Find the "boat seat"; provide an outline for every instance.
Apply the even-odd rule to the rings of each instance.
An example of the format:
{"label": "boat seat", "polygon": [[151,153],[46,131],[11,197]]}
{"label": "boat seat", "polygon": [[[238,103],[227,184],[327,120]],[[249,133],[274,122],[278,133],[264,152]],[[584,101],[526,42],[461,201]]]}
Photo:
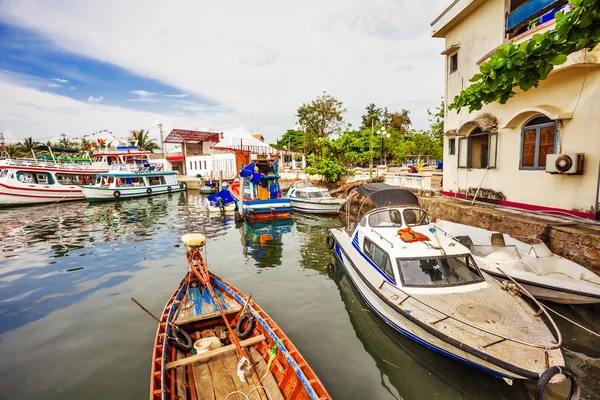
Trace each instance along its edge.
{"label": "boat seat", "polygon": [[191,247],[201,247],[205,245],[206,243],[206,238],[203,234],[197,233],[193,234],[189,234],[183,235],[181,239],[186,246]]}

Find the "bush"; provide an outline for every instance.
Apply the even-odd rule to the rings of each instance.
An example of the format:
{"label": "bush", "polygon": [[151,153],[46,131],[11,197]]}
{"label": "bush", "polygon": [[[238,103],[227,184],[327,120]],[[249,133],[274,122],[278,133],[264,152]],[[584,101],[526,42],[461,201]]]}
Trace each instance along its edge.
{"label": "bush", "polygon": [[353,170],[347,168],[339,163],[333,156],[320,157],[312,156],[312,155],[307,158],[310,166],[305,169],[306,173],[312,175],[318,174],[322,175],[325,181],[334,182],[339,180],[340,175],[345,174],[353,174]]}

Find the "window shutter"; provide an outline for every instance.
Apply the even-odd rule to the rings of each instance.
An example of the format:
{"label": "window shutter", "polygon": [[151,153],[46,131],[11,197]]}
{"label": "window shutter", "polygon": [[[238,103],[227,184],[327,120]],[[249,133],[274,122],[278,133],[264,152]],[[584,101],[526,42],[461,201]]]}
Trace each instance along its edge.
{"label": "window shutter", "polygon": [[467,162],[468,164],[468,138],[466,137],[461,137],[463,138],[459,138],[458,161],[458,167],[462,168],[466,168],[468,167]]}
{"label": "window shutter", "polygon": [[498,134],[496,133],[490,133],[489,138],[489,143],[488,150],[489,148],[488,161],[488,167],[491,168],[496,168],[497,160],[497,146]]}

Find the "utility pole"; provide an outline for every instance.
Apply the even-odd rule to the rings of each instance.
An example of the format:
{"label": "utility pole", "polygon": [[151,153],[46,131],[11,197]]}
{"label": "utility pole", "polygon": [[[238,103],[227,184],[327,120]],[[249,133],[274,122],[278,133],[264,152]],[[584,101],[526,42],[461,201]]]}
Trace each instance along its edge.
{"label": "utility pole", "polygon": [[166,153],[165,148],[164,139],[163,128],[163,124],[161,123],[158,124],[159,128],[160,136],[161,148],[163,156],[164,157]]}

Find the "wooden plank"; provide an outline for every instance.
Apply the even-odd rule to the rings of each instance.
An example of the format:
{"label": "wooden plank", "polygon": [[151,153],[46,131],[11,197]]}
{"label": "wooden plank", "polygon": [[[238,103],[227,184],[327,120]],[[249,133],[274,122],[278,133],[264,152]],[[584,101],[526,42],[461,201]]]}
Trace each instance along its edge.
{"label": "wooden plank", "polygon": [[[271,372],[270,371],[260,384],[267,388],[268,391],[272,400],[285,400]],[[267,370],[267,363],[257,350],[250,348],[250,355],[252,359],[252,362],[256,363],[255,368],[259,379],[263,377]]]}
{"label": "wooden plank", "polygon": [[[187,398],[186,382],[185,375],[186,375],[185,370],[185,366],[176,368],[176,376],[177,398],[179,400],[186,400]],[[180,351],[177,351],[177,360],[181,360],[185,357],[184,353]]]}
{"label": "wooden plank", "polygon": [[[232,379],[237,390],[247,394],[255,387],[254,383],[251,377],[245,382],[241,382],[237,374],[237,370],[238,358],[235,353],[229,353],[222,355],[224,364],[226,368],[229,372],[232,377]],[[250,400],[262,400],[259,394],[259,390],[256,390],[249,396]]]}
{"label": "wooden plank", "polygon": [[[217,311],[190,317],[186,318],[182,318],[175,321],[174,322],[175,325],[180,325],[199,321],[217,317],[222,315]],[[232,309],[224,310],[225,314],[229,314],[236,313],[241,311],[241,307],[237,307]]]}
{"label": "wooden plank", "polygon": [[[233,345],[224,346],[208,352],[187,357],[181,360],[174,361],[166,365],[166,369],[170,369],[184,365],[186,365],[197,362],[203,362],[209,359],[214,356],[226,353],[232,351],[236,351],[236,346],[232,344]],[[259,343],[265,340],[265,336],[260,335],[241,341],[240,342],[240,346],[243,347],[251,346],[255,344]]]}
{"label": "wooden plank", "polygon": [[209,368],[208,363],[198,363],[191,366],[193,371],[195,390],[196,388],[196,396],[197,400],[215,400],[215,396],[212,376]]}
{"label": "wooden plank", "polygon": [[223,355],[221,354],[210,359],[207,363],[210,370],[213,384],[215,399],[225,399],[228,395],[236,390],[235,383],[234,385],[232,374],[236,376],[236,371],[228,371],[223,360]]}

